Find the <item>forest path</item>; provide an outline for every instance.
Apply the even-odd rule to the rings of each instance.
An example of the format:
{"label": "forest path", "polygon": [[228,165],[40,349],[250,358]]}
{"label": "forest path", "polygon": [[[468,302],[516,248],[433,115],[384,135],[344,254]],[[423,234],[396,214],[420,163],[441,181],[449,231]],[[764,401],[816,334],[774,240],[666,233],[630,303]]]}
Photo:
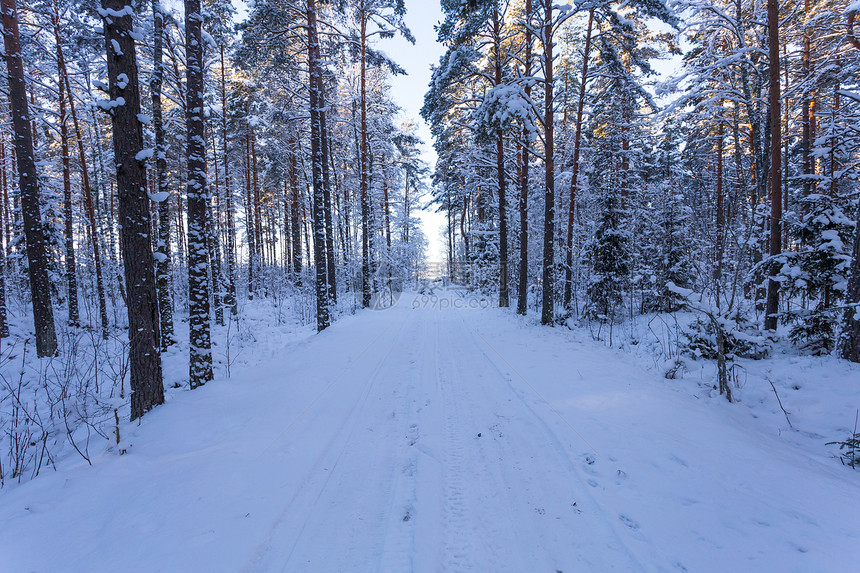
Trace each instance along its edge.
{"label": "forest path", "polygon": [[[127,439],[129,454],[118,458],[106,455],[93,466],[46,475],[0,497],[0,571],[57,571],[57,554],[68,571],[197,571],[418,572],[729,571],[815,571],[823,562],[848,571],[858,546],[856,507],[839,499],[860,499],[854,476],[803,455],[751,422],[748,409],[695,399],[646,372],[621,353],[563,331],[538,326],[446,291],[435,298],[406,293],[395,308],[346,317],[321,334],[290,345],[272,362],[176,397],[170,405],[154,410]],[[33,551],[37,543],[50,545],[51,552]]]}

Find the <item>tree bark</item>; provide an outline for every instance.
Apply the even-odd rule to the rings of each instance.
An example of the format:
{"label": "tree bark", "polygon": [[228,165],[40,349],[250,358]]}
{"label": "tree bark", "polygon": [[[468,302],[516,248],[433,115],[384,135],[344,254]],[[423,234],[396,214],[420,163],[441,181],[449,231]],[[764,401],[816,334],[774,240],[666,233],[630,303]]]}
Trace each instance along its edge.
{"label": "tree bark", "polygon": [[210,332],[210,315],[209,286],[207,278],[208,254],[206,237],[208,224],[208,212],[207,205],[209,196],[207,186],[205,137],[203,48],[201,0],[185,0],[185,11],[187,99],[186,113],[187,149],[188,257],[190,358],[189,363],[189,378],[191,388],[197,388],[213,378]]}
{"label": "tree bark", "polygon": [[371,271],[369,238],[370,228],[370,202],[368,186],[368,175],[369,171],[368,154],[366,75],[366,42],[367,14],[364,0],[360,0],[359,17],[360,23],[360,177],[362,228],[362,307],[366,308],[370,305],[371,295]]}
{"label": "tree bark", "polygon": [[[500,130],[497,136],[496,145],[496,162],[499,220],[499,307],[509,307],[509,285],[507,219],[506,180],[504,158],[504,133]],[[495,85],[501,85],[502,81],[501,24],[498,10],[493,11],[493,32]]]}
{"label": "tree bark", "polygon": [[[770,167],[768,181],[771,212],[769,246],[769,256],[774,257],[781,252],[782,189],[781,182],[781,123],[779,39],[779,7],[778,0],[767,0],[768,21],[769,71],[770,145]],[[767,288],[765,328],[769,330],[775,330],[777,326],[777,314],[779,310],[779,283],[774,279],[779,269],[777,264],[771,260]]]}
{"label": "tree bark", "polygon": [[298,166],[297,155],[298,151],[295,137],[291,137],[289,144],[289,166],[290,188],[290,225],[292,237],[292,268],[296,285],[301,287],[302,265],[302,248],[300,218],[300,190],[298,182]]}
{"label": "tree bark", "polygon": [[[802,146],[803,182],[803,196],[807,197],[812,191],[812,147],[813,135],[811,129],[811,97],[809,88],[804,88],[802,99]],[[811,39],[808,31],[804,30],[802,50],[802,68],[803,82],[809,81],[811,73]],[[809,0],[804,0],[804,12],[808,19],[810,12]]]}
{"label": "tree bark", "polygon": [[323,154],[323,123],[322,116],[324,110],[321,62],[319,41],[317,31],[316,0],[307,0],[307,22],[310,95],[312,179],[313,189],[313,210],[315,283],[317,311],[317,328],[320,332],[330,325],[325,244],[324,183],[322,169],[325,158]]}
{"label": "tree bark", "polygon": [[163,350],[175,343],[173,321],[173,304],[170,288],[170,233],[169,188],[167,182],[167,167],[165,137],[161,97],[163,78],[163,59],[162,54],[164,13],[159,0],[152,0],[154,27],[153,67],[150,84],[153,115],[153,124],[155,139],[155,171],[156,187],[159,198],[158,207],[158,234],[156,262],[156,288],[158,297],[161,335],[160,345]]}
{"label": "tree bark", "polygon": [[206,235],[208,256],[211,267],[211,286],[213,293],[213,300],[215,320],[218,325],[224,326],[224,278],[222,272],[222,261],[219,237],[220,203],[220,192],[216,143],[213,136],[213,169],[215,180],[214,191],[211,195],[213,201],[207,201],[207,212],[208,210]]}
{"label": "tree bark", "polygon": [[[528,129],[524,127],[521,135],[524,141],[520,144],[519,200],[518,205],[520,226],[519,235],[519,256],[517,313],[523,315],[527,314],[528,290],[528,210],[530,150],[528,148],[530,135]],[[532,0],[526,0],[524,17],[526,21],[525,36],[524,77],[529,78],[532,73],[532,33],[531,28]],[[531,98],[531,84],[529,81],[524,89],[527,98]]]}
{"label": "tree bark", "polygon": [[[721,302],[720,286],[721,287],[722,268],[724,245],[724,235],[725,229],[723,171],[724,171],[724,129],[722,118],[718,118],[716,154],[716,230],[715,253],[715,269],[714,273],[715,285],[715,295],[716,305],[719,310]],[[722,109],[722,99],[718,108]]]}
{"label": "tree bark", "polygon": [[131,6],[124,0],[102,0],[100,13],[103,19],[106,43],[114,153],[117,171],[117,187],[119,203],[120,238],[124,267],[129,326],[129,362],[131,394],[131,420],[136,419],[164,400],[159,342],[159,321],[155,288],[154,261],[150,235],[151,231],[145,169],[141,154],[143,150],[143,136],[140,118],[140,101],[135,42],[132,37],[133,23]]}
{"label": "tree bark", "polygon": [[543,31],[541,40],[543,45],[543,63],[545,76],[544,87],[544,100],[545,168],[544,219],[541,324],[551,326],[554,322],[554,248],[555,214],[554,165],[553,53],[553,30],[552,19],[553,5],[552,0],[542,0],[544,16]]}
{"label": "tree bark", "polygon": [[259,181],[258,163],[256,149],[256,132],[253,125],[250,125],[250,161],[252,181],[252,193],[251,198],[253,231],[255,248],[256,279],[255,288],[260,289],[262,278],[262,269],[265,263],[264,258],[264,251],[262,227],[261,200]]}
{"label": "tree bark", "polygon": [[252,193],[252,178],[251,173],[252,165],[251,161],[250,128],[246,130],[243,154],[245,193],[245,231],[248,248],[248,299],[253,300],[255,289],[255,275],[257,271],[256,258],[256,245],[253,220]]}
{"label": "tree bark", "polygon": [[15,0],[0,0],[6,61],[9,85],[9,97],[12,114],[15,150],[17,162],[28,266],[28,273],[31,293],[37,351],[38,357],[50,357],[57,351],[57,345],[48,272],[48,251],[42,223],[32,129],[27,100],[25,77],[20,45],[17,10]]}
{"label": "tree bark", "polygon": [[[330,133],[326,124],[326,116],[324,112],[320,114],[321,128],[322,158],[323,174],[324,204],[326,263],[328,294],[332,303],[337,301],[336,276],[334,246],[334,236],[332,220],[332,210],[331,191],[329,153],[330,143]],[[324,91],[322,95],[324,101]]]}
{"label": "tree bark", "polygon": [[58,31],[59,27],[58,16],[55,12],[54,19],[54,26],[57,61],[57,71],[60,135],[61,162],[62,166],[64,198],[63,213],[64,225],[65,269],[67,285],[68,309],[68,322],[70,326],[79,326],[79,309],[74,239],[73,211],[71,181],[71,168],[68,126],[68,114],[65,101],[71,97],[66,91],[63,80],[62,57],[62,46]]}
{"label": "tree bark", "polygon": [[7,258],[7,253],[6,249],[10,238],[9,225],[8,197],[5,144],[1,137],[0,140],[0,201],[3,201],[0,205],[0,338],[9,337],[9,332],[7,315],[6,292]]}
{"label": "tree bark", "polygon": [[[840,343],[839,353],[842,358],[860,364],[860,225],[856,225],[854,232],[853,256],[846,295],[846,299],[848,306],[845,312],[842,337]],[[849,16],[849,23],[848,34],[852,44],[855,48],[860,49],[860,42],[854,36],[853,27],[854,13]]]}
{"label": "tree bark", "polygon": [[224,303],[230,309],[232,316],[237,316],[238,312],[235,281],[236,247],[236,238],[235,217],[232,186],[232,181],[229,168],[229,158],[227,120],[226,72],[225,67],[224,46],[220,45],[221,78],[221,95],[222,111],[221,109],[223,155],[225,186],[226,247],[226,273],[227,289]]}

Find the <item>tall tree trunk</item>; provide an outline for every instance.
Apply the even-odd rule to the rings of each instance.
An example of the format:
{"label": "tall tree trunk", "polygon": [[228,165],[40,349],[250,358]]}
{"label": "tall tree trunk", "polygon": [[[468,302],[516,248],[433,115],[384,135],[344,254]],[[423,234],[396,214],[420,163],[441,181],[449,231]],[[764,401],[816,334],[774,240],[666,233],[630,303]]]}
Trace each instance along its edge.
{"label": "tall tree trunk", "polygon": [[[722,273],[722,262],[723,262],[725,218],[724,211],[723,161],[724,149],[724,129],[722,118],[718,118],[716,154],[716,223],[715,268],[714,272],[715,286],[715,295],[716,305],[719,310],[721,296],[720,292]],[[722,110],[722,100],[720,100],[719,109]],[[663,288],[661,284],[659,288]]]}
{"label": "tall tree trunk", "polygon": [[174,343],[173,306],[170,285],[170,234],[169,191],[167,179],[167,161],[161,96],[163,79],[163,38],[164,12],[159,0],[152,0],[154,27],[153,68],[150,82],[153,116],[153,126],[155,134],[155,174],[158,204],[158,238],[156,250],[156,288],[158,296],[162,351]]}
{"label": "tall tree trunk", "polygon": [[255,248],[256,278],[255,288],[259,289],[263,278],[262,271],[264,264],[263,254],[264,250],[262,231],[261,200],[259,182],[258,165],[256,149],[256,133],[254,127],[249,124],[251,181],[252,185],[252,193],[250,197],[251,203],[251,217]]}
{"label": "tall tree trunk", "polygon": [[[778,0],[767,0],[769,59],[769,94],[770,122],[770,168],[768,180],[771,209],[769,255],[773,258],[781,252],[782,189],[781,184],[781,126],[779,36],[779,7]],[[777,326],[777,317],[779,302],[779,283],[774,279],[780,267],[773,260],[770,264],[767,290],[765,328],[769,330],[775,330]]]}
{"label": "tall tree trunk", "polygon": [[[519,235],[519,265],[517,313],[523,315],[527,314],[528,290],[528,210],[530,149],[528,149],[529,143],[529,130],[524,126],[521,136],[523,141],[520,145],[519,199],[518,204],[520,226]],[[524,77],[530,77],[532,73],[532,31],[531,27],[532,5],[532,0],[526,0],[524,17],[526,21],[525,36]],[[531,96],[531,84],[527,83],[524,91],[528,100]]]}
{"label": "tall tree trunk", "polygon": [[[326,237],[325,241],[326,253],[326,265],[328,288],[328,294],[333,304],[337,300],[336,275],[335,265],[334,238],[332,219],[332,210],[329,153],[331,143],[330,134],[326,124],[326,113],[321,113],[320,119],[321,123],[322,153],[324,200],[324,218]],[[325,93],[321,94],[324,100]]]}
{"label": "tall tree trunk", "polygon": [[[802,96],[802,142],[803,196],[806,197],[812,193],[812,160],[813,134],[811,130],[811,88],[804,88]],[[802,83],[811,80],[811,41],[809,31],[804,28],[802,50]],[[804,0],[804,13],[808,21],[810,13],[810,0]],[[804,26],[809,26],[808,22],[804,22]]]}
{"label": "tall tree trunk", "polygon": [[[838,119],[840,104],[840,83],[837,77],[833,91],[833,97],[831,109],[831,136],[829,142],[829,156],[830,163],[829,167],[830,183],[828,192],[831,198],[835,198],[837,194],[839,178],[838,176],[839,168],[838,154],[839,134],[836,126]],[[837,55],[835,63],[838,70],[841,66],[840,59]]]}
{"label": "tall tree trunk", "polygon": [[315,285],[317,310],[317,330],[322,331],[330,325],[325,244],[324,183],[322,170],[325,159],[323,155],[323,120],[324,108],[320,49],[317,30],[316,0],[307,0],[308,59],[310,83],[311,147],[313,194],[313,210]]}
{"label": "tall tree trunk", "polygon": [[359,18],[360,22],[360,157],[360,177],[362,228],[362,307],[366,308],[370,305],[371,293],[371,283],[370,279],[371,271],[369,238],[370,230],[370,202],[368,186],[369,167],[368,152],[366,77],[366,44],[367,14],[364,0],[360,0]]}
{"label": "tall tree trunk", "polygon": [[302,266],[302,245],[301,236],[300,213],[301,209],[300,202],[300,190],[298,180],[298,160],[297,155],[298,151],[295,137],[291,137],[289,144],[289,166],[290,188],[290,217],[291,221],[290,225],[292,236],[292,267],[295,281],[297,286],[301,286]]}
{"label": "tall tree trunk", "polygon": [[0,0],[6,61],[9,86],[9,96],[12,113],[15,149],[17,162],[28,266],[28,271],[33,309],[37,351],[38,357],[50,357],[57,351],[57,345],[48,272],[48,252],[42,223],[34,149],[27,99],[25,79],[19,37],[17,10],[15,0]]}
{"label": "tall tree trunk", "polygon": [[224,325],[224,306],[223,302],[224,292],[224,278],[222,274],[222,262],[219,238],[219,200],[220,192],[218,172],[217,150],[213,137],[213,170],[215,177],[214,193],[211,194],[212,201],[207,201],[207,225],[206,234],[207,248],[211,270],[211,286],[213,293],[213,302],[215,314],[215,320],[218,325]]}
{"label": "tall tree trunk", "polygon": [[[496,145],[496,161],[499,221],[499,307],[509,307],[509,285],[507,219],[506,181],[504,155],[504,133],[500,130],[497,136]],[[501,25],[499,12],[496,8],[493,12],[493,38],[495,85],[502,85],[502,66]]]}
{"label": "tall tree trunk", "polygon": [[227,119],[228,114],[224,46],[220,45],[221,78],[221,93],[222,115],[221,119],[225,188],[226,245],[226,275],[227,287],[224,303],[235,317],[238,313],[235,280],[236,248],[236,234],[232,182],[229,166]]}
{"label": "tall tree trunk", "polygon": [[132,8],[123,0],[101,0],[106,45],[116,174],[119,204],[120,239],[125,272],[129,326],[129,361],[131,394],[131,420],[136,419],[164,400],[159,342],[159,321],[155,288],[154,261],[150,235],[151,230],[143,153],[143,136],[140,118],[140,102],[137,61],[133,30]]}
{"label": "tall tree trunk", "polygon": [[391,243],[390,207],[388,163],[385,163],[384,157],[380,157],[380,162],[382,169],[383,201],[382,216],[387,248],[390,253]]}
{"label": "tall tree trunk", "polygon": [[8,267],[7,262],[7,250],[10,239],[9,226],[8,195],[8,183],[6,169],[6,161],[5,144],[2,137],[0,137],[0,200],[3,204],[0,204],[0,338],[9,337],[9,332],[7,316],[6,291],[6,279]]}
{"label": "tall tree trunk", "polygon": [[[854,229],[853,256],[846,295],[847,306],[844,316],[842,337],[840,343],[839,353],[842,358],[860,364],[860,224]],[[860,50],[860,41],[855,37],[853,27],[854,20],[856,13],[848,15],[848,39],[853,47]]]}
{"label": "tall tree trunk", "polygon": [[203,50],[201,0],[185,0],[185,11],[187,99],[186,116],[187,140],[187,163],[188,241],[189,325],[190,343],[189,376],[191,388],[197,388],[213,378],[210,333],[210,315],[209,286],[207,278],[208,252],[206,241],[208,222],[208,198],[205,138]]}
{"label": "tall tree trunk", "polygon": [[258,271],[256,256],[256,244],[254,228],[254,217],[252,195],[252,178],[251,171],[252,167],[251,156],[250,129],[246,131],[243,159],[245,191],[245,224],[246,240],[248,248],[248,296],[249,300],[254,298],[255,287],[256,283],[256,275]]}
{"label": "tall tree trunk", "polygon": [[54,25],[57,61],[57,71],[60,135],[64,198],[63,214],[64,222],[65,270],[67,285],[68,307],[68,323],[72,326],[78,326],[80,322],[74,241],[73,210],[71,182],[71,162],[69,144],[68,121],[68,115],[66,107],[66,101],[70,96],[65,89],[62,71],[62,47],[60,38],[58,34],[59,25],[58,16],[55,11],[54,20]]}
{"label": "tall tree trunk", "polygon": [[583,52],[583,56],[579,94],[577,109],[570,194],[570,199],[568,210],[567,230],[565,254],[565,278],[563,302],[566,309],[570,309],[572,293],[573,241],[573,230],[579,170],[579,160],[580,154],[584,105],[589,66],[589,57],[592,38],[594,15],[594,7],[590,7],[589,16]]}
{"label": "tall tree trunk", "polygon": [[552,19],[553,5],[552,0],[542,0],[544,17],[541,41],[543,45],[543,63],[545,75],[544,88],[545,179],[544,208],[543,262],[542,275],[542,300],[541,321],[542,325],[552,325],[554,321],[554,251],[555,217],[554,160],[553,57],[553,24]]}

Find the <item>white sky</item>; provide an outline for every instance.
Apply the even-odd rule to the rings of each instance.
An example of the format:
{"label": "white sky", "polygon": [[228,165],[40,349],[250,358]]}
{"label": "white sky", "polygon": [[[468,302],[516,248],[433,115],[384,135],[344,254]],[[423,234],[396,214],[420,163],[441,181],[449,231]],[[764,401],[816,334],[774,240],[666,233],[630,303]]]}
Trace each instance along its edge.
{"label": "white sky", "polygon": [[[390,78],[393,100],[403,109],[402,119],[409,118],[415,120],[419,128],[419,135],[425,141],[423,157],[431,169],[435,167],[436,155],[432,147],[432,140],[429,129],[419,114],[431,76],[430,66],[437,63],[445,48],[436,41],[436,32],[434,26],[443,19],[438,0],[406,0],[406,22],[416,39],[416,45],[411,44],[399,36],[393,39],[381,41],[376,47],[386,53],[406,70],[408,75]],[[435,262],[445,260],[442,230],[445,220],[442,214],[424,210],[420,215],[429,245],[426,260]]]}

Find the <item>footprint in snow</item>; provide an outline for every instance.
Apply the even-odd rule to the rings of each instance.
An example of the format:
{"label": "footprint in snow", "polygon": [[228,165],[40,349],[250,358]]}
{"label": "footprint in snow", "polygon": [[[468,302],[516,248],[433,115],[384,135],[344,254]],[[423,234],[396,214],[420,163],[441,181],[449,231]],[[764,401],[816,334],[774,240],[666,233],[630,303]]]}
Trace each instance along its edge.
{"label": "footprint in snow", "polygon": [[584,464],[583,469],[588,473],[592,475],[596,475],[598,473],[594,467],[596,460],[592,455],[588,454],[584,454],[580,457],[582,457]]}
{"label": "footprint in snow", "polygon": [[634,520],[624,514],[619,514],[619,518],[622,523],[632,531],[638,531],[640,527],[638,523]]}

